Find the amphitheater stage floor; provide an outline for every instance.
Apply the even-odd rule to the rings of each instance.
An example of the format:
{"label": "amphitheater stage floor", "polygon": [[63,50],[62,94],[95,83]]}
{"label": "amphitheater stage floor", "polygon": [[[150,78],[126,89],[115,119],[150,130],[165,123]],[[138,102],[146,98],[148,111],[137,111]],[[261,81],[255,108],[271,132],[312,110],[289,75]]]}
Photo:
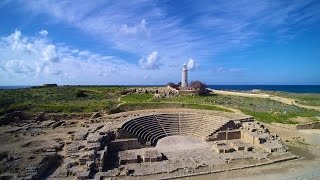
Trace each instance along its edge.
{"label": "amphitheater stage floor", "polygon": [[188,150],[202,148],[209,148],[209,146],[205,141],[195,137],[189,136],[184,136],[176,135],[174,136],[169,136],[161,139],[157,142],[156,149],[157,149],[161,152],[165,152],[181,150]]}

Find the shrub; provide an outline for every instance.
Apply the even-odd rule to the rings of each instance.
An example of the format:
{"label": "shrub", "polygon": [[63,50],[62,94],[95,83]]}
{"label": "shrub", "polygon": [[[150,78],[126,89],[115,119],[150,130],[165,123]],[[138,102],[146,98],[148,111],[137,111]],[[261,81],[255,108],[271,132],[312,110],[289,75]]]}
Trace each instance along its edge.
{"label": "shrub", "polygon": [[200,81],[193,81],[190,83],[190,87],[191,87],[197,90],[205,90],[206,88],[208,86]]}
{"label": "shrub", "polygon": [[82,97],[86,97],[89,95],[85,94],[85,91],[83,90],[77,90],[76,93],[76,97],[79,97],[77,98]]}
{"label": "shrub", "polygon": [[200,81],[193,81],[190,83],[190,87],[191,87],[199,92],[199,94],[203,94],[207,93],[207,85],[203,83]]}

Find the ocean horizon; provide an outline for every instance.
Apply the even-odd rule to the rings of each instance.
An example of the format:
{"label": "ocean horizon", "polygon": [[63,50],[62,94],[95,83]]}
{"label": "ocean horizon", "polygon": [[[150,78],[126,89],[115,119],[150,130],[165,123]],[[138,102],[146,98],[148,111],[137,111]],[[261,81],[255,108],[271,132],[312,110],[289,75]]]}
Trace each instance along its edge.
{"label": "ocean horizon", "polygon": [[[208,88],[218,90],[242,91],[250,91],[255,89],[271,91],[278,91],[294,93],[320,93],[320,85],[207,85]],[[60,85],[63,86],[88,86],[109,87],[118,86],[123,87],[153,87],[157,86],[155,87],[165,86],[163,85]],[[9,89],[21,89],[35,87],[28,85],[30,86],[24,85],[26,86],[0,86],[1,91],[2,90]]]}

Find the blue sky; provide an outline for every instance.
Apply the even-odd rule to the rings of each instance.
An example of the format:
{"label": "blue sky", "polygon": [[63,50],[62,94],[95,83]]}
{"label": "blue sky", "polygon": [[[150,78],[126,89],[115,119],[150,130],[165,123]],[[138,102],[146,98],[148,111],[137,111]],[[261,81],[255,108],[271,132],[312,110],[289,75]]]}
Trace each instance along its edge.
{"label": "blue sky", "polygon": [[182,64],[187,63],[190,70],[189,80],[200,80],[208,84],[320,84],[320,1],[314,0],[282,1],[278,0],[254,1],[239,0],[235,1],[222,1],[165,0],[157,1],[139,0],[129,1],[119,0],[115,1],[95,0],[90,1],[84,0],[62,0],[58,1],[48,0],[1,0],[0,5],[0,85],[37,85],[46,83],[94,85],[133,85],[137,84],[160,85],[171,81],[176,83],[180,81]]}

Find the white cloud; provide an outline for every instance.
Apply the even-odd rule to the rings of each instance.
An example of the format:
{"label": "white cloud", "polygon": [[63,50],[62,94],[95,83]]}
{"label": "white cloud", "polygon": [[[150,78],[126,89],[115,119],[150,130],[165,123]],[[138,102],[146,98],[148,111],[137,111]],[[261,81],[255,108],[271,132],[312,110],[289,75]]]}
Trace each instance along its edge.
{"label": "white cloud", "polygon": [[6,63],[5,68],[7,71],[7,72],[15,74],[29,74],[34,72],[36,70],[30,66],[31,65],[26,64],[22,61],[18,60],[11,60]]}
{"label": "white cloud", "polygon": [[248,69],[242,68],[228,68],[222,67],[218,67],[213,70],[215,73],[242,73],[246,71]]}
{"label": "white cloud", "polygon": [[[157,84],[161,83],[163,79],[173,77],[164,72],[151,80],[146,75],[148,70],[142,70],[135,64],[129,63],[113,56],[105,55],[94,53],[92,51],[72,48],[64,44],[51,42],[49,37],[37,36],[26,36],[17,30],[10,35],[0,38],[0,70],[1,84],[10,85],[33,85],[46,83],[69,84],[126,84]],[[141,60],[142,66],[146,68],[155,68],[160,65],[158,52],[154,51],[146,59]]]}
{"label": "white cloud", "polygon": [[121,29],[120,27],[120,32],[124,33],[122,34],[127,34],[127,35],[131,34],[144,33],[148,33],[146,25],[146,20],[144,19],[142,19],[140,23],[132,26],[127,25],[127,24],[122,25]]}
{"label": "white cloud", "polygon": [[[22,35],[21,31],[17,30],[7,37],[0,37],[0,64],[2,71],[0,71],[0,76],[5,77],[7,82],[9,82],[13,79],[24,83],[39,82],[39,84],[44,83],[47,81],[61,80],[54,77],[58,76],[63,77],[62,80],[73,78],[73,80],[80,77],[86,77],[94,79],[99,76],[99,72],[102,72],[104,76],[108,78],[117,74],[115,69],[127,73],[127,68],[134,65],[129,65],[123,61],[112,56],[105,56],[93,53],[87,50],[77,50],[64,45],[58,45],[49,41],[47,37],[40,36],[28,37]],[[82,84],[95,83],[84,78],[80,78],[80,81],[73,81],[71,82]]]}
{"label": "white cloud", "polygon": [[[118,50],[134,57],[146,57],[138,61],[140,67],[146,70],[159,68],[160,63],[155,63],[145,55],[155,50],[161,53],[161,63],[167,65],[158,70],[173,71],[183,63],[188,57],[197,57],[197,63],[204,64],[212,64],[204,61],[210,61],[217,54],[234,49],[245,48],[252,45],[258,41],[264,41],[273,38],[265,38],[266,33],[269,37],[281,37],[287,39],[294,38],[300,29],[308,29],[308,25],[319,20],[320,4],[313,0],[300,2],[272,1],[240,1],[234,2],[224,1],[213,3],[209,1],[204,1],[200,3],[193,1],[188,2],[188,6],[198,8],[190,8],[187,13],[175,12],[174,16],[168,10],[172,8],[186,8],[182,5],[173,7],[150,1],[106,1],[102,0],[92,1],[81,0],[77,4],[70,0],[58,1],[44,0],[40,1],[23,1],[11,2],[20,7],[22,15],[31,13],[37,17],[45,15],[48,19],[48,23],[58,24],[62,26],[70,27],[80,30],[85,38],[90,38],[104,44],[107,52]],[[90,73],[96,75],[99,71],[106,75],[98,77],[108,78],[111,73],[104,70],[109,66],[114,68],[117,64],[124,69],[137,70],[138,66],[129,61],[117,63],[113,61],[118,61],[119,58],[107,55],[97,56],[94,52],[83,49],[76,49],[62,50],[66,48],[50,42],[42,35],[38,42],[20,37],[22,33],[16,32],[11,38],[20,42],[10,44],[12,54],[25,50],[24,44],[28,44],[29,49],[23,51],[25,55],[19,57],[26,57],[37,60],[29,67],[35,67],[35,71],[40,73],[45,67],[58,68],[63,68],[64,75],[68,69],[73,78],[87,63],[88,67],[99,69]],[[5,61],[15,59],[19,60],[22,58],[12,55],[7,55]],[[79,68],[64,68],[66,63]],[[137,75],[141,80],[146,72]],[[191,64],[189,68],[193,70],[196,66]],[[48,53],[41,54],[47,48]],[[99,62],[96,66],[92,62]],[[157,57],[155,62],[160,62]],[[50,44],[54,47],[46,47]],[[108,65],[104,61],[110,61]],[[236,71],[226,69],[225,71]],[[192,16],[192,20],[187,18]],[[1,64],[5,67],[5,63]]]}
{"label": "white cloud", "polygon": [[216,73],[224,73],[228,71],[226,69],[222,67],[217,67],[219,68],[215,68],[214,71]]}
{"label": "white cloud", "polygon": [[[245,48],[252,45],[258,41],[264,40],[264,34],[287,39],[293,38],[300,32],[291,27],[298,27],[302,26],[306,27],[311,23],[319,20],[319,4],[314,0],[300,2],[296,1],[292,2],[282,1],[272,2],[274,1],[240,1],[234,2],[224,1],[212,3],[208,1],[201,2],[195,1],[188,2],[188,6],[198,8],[189,8],[187,13],[175,12],[174,16],[171,15],[168,7],[153,1],[106,1],[100,0],[94,1],[88,1],[82,0],[81,3],[75,3],[70,0],[66,0],[57,2],[48,0],[40,1],[19,1],[21,6],[29,13],[42,14],[48,15],[55,21],[66,23],[101,41],[110,47],[122,50],[140,56],[155,49],[161,52],[167,52],[161,55],[166,64],[175,59],[171,57],[179,57],[177,59],[184,59],[189,56],[194,56],[201,59],[208,59],[217,54],[235,48]],[[292,30],[283,34],[276,33],[277,29],[291,28]],[[174,8],[184,8],[184,4]],[[192,17],[192,20],[186,21],[187,17]],[[175,62],[176,65],[183,62]]]}
{"label": "white cloud", "polygon": [[161,64],[160,62],[160,58],[157,51],[155,51],[150,54],[149,55],[146,59],[144,58],[139,60],[139,64],[142,69],[146,69],[150,70],[154,69],[158,69]]}
{"label": "white cloud", "polygon": [[243,72],[247,69],[241,68],[231,68],[230,67],[229,72],[234,73],[238,73]]}
{"label": "white cloud", "polygon": [[44,61],[57,62],[59,61],[59,57],[57,55],[56,49],[55,45],[50,44],[46,44],[48,45],[44,45],[41,49],[39,49],[41,53],[42,57]]}
{"label": "white cloud", "polygon": [[48,35],[48,31],[46,30],[43,30],[39,31],[39,34],[43,36],[47,36]]}
{"label": "white cloud", "polygon": [[[48,15],[55,21],[66,23],[79,29],[83,32],[104,43],[109,47],[131,53],[137,56],[141,56],[156,49],[160,52],[167,52],[161,56],[166,57],[163,61],[172,61],[169,57],[184,54],[184,52],[190,51],[193,45],[191,44],[198,35],[192,35],[186,30],[178,28],[179,19],[169,17],[165,19],[166,14],[165,10],[159,7],[153,1],[132,1],[128,2],[116,1],[104,2],[106,1],[96,1],[93,3],[90,1],[84,1],[81,3],[74,3],[68,0],[61,2],[53,2],[44,0],[35,2],[22,2],[24,9],[31,13]],[[181,61],[175,64],[181,64]]]}
{"label": "white cloud", "polygon": [[190,58],[187,64],[188,70],[193,71],[199,69],[200,65],[197,63],[196,63],[194,59]]}
{"label": "white cloud", "polygon": [[[179,66],[183,63],[183,60],[189,57],[197,57],[200,64],[212,64],[204,61],[211,61],[217,54],[236,49],[242,50],[255,44],[256,42],[267,41],[273,38],[266,38],[266,34],[270,37],[286,41],[295,38],[300,29],[307,29],[309,24],[320,19],[319,10],[319,4],[315,0],[299,2],[297,1],[292,2],[280,1],[275,2],[263,1],[240,1],[234,2],[224,1],[212,3],[208,1],[201,2],[195,1],[188,2],[188,6],[198,8],[189,8],[187,14],[176,11],[174,17],[168,9],[175,8],[184,8],[185,5],[179,5],[179,7],[163,6],[163,4],[152,1],[106,1],[100,0],[94,1],[88,1],[82,0],[81,3],[75,3],[70,0],[55,2],[48,0],[41,1],[19,1],[19,3],[27,13],[32,13],[38,15],[48,15],[54,23],[59,22],[78,29],[83,32],[86,36],[90,36],[101,43],[105,44],[107,48],[119,50],[137,57],[144,57],[145,54],[156,50],[161,53],[161,61],[166,67]],[[142,63],[144,69],[155,69],[160,66],[154,66],[147,63]],[[280,29],[287,29],[288,27],[291,31],[276,32]],[[192,20],[187,21],[188,17],[192,17]],[[190,70],[197,69],[194,65]],[[148,61],[143,59],[140,61]]]}

